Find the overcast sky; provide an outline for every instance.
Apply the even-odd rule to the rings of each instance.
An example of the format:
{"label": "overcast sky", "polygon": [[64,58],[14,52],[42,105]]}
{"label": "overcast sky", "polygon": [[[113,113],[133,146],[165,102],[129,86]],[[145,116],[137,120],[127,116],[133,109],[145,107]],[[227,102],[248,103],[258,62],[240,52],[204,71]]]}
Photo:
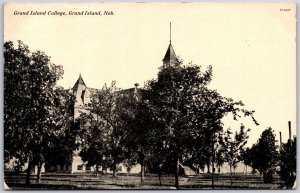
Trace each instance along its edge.
{"label": "overcast sky", "polygon": [[[256,126],[248,119],[242,119],[238,122],[234,122],[229,118],[224,119],[225,129],[230,126],[234,129],[238,128],[242,122],[251,129],[249,143],[250,145],[256,141],[263,130],[270,126],[275,130],[278,140],[279,130],[283,132],[283,142],[288,139],[288,121],[292,121],[292,134],[296,135],[296,31],[295,4],[273,3],[245,3],[241,4],[235,3],[152,3],[113,4],[105,3],[72,3],[57,4],[6,4],[4,22],[4,41],[10,40],[17,44],[16,40],[21,40],[28,45],[31,51],[41,50],[51,57],[53,63],[62,65],[64,69],[64,78],[57,83],[66,88],[72,87],[78,78],[80,72],[88,87],[101,88],[106,83],[116,80],[119,87],[124,88],[133,87],[134,83],[139,83],[142,87],[145,81],[156,78],[169,43],[169,22],[172,22],[172,44],[175,51],[183,60],[185,64],[192,62],[206,69],[209,64],[213,66],[213,79],[210,86],[224,96],[243,101],[248,109],[256,111],[255,116],[261,126]],[[90,11],[97,12],[112,11],[114,15],[93,16],[89,15],[80,16],[68,15],[70,11]],[[33,11],[46,12],[46,15],[14,15],[15,11],[22,12]],[[66,16],[48,15],[48,11],[55,11],[66,12]]]}

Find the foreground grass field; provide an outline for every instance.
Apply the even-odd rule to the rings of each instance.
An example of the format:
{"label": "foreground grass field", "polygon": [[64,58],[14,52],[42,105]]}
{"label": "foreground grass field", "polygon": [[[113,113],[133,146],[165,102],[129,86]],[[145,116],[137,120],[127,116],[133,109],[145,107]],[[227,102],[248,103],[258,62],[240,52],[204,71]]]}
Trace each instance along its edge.
{"label": "foreground grass field", "polygon": [[[174,175],[163,175],[161,178],[161,185],[157,174],[145,174],[144,184],[140,182],[140,176],[131,174],[130,175],[120,174],[114,179],[110,174],[100,175],[97,178],[93,173],[77,174],[46,174],[42,175],[42,181],[40,184],[36,184],[35,180],[35,176],[32,176],[31,185],[29,188],[25,184],[25,174],[19,174],[5,173],[5,181],[9,188],[14,190],[21,189],[61,189],[65,190],[68,189],[72,190],[77,189],[139,189],[175,189]],[[233,182],[231,187],[230,174],[219,174],[221,175],[216,175],[214,183],[214,189],[282,189],[278,176],[275,176],[275,182],[266,184],[265,185],[259,175],[238,175],[233,176]],[[211,174],[201,174],[198,176],[180,177],[179,183],[181,189],[211,189]]]}

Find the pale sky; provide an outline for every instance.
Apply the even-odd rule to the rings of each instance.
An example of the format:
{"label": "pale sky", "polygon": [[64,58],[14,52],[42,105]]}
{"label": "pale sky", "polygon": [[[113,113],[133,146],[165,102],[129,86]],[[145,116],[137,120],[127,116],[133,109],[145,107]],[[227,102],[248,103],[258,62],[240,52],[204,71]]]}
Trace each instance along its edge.
{"label": "pale sky", "polygon": [[[241,122],[252,129],[250,133],[249,145],[256,142],[262,131],[268,127],[272,127],[276,132],[276,136],[279,141],[279,131],[282,131],[283,143],[288,139],[288,121],[292,121],[292,135],[296,135],[296,31],[295,4],[281,3],[118,3],[42,3],[29,4],[6,4],[4,11],[4,41],[12,40],[17,45],[17,40],[21,40],[28,45],[31,51],[41,50],[51,57],[51,61],[64,67],[64,77],[58,84],[66,88],[72,87],[78,78],[80,73],[88,87],[101,88],[106,83],[116,80],[118,87],[125,88],[133,87],[134,83],[139,83],[142,87],[145,81],[156,78],[169,43],[169,22],[172,22],[172,44],[175,51],[183,60],[185,64],[192,62],[205,68],[211,64],[213,68],[213,77],[210,88],[216,89],[221,95],[243,101],[248,109],[256,111],[255,116],[261,126],[255,126],[248,118],[235,122],[228,118],[224,119],[225,129],[230,126],[234,130],[239,128]],[[89,15],[77,16],[68,15],[70,11],[113,11],[114,15],[93,16]],[[46,15],[14,15],[15,11],[23,12],[30,11],[46,11]],[[67,15],[63,16],[53,15],[48,15],[48,11],[64,11]]]}

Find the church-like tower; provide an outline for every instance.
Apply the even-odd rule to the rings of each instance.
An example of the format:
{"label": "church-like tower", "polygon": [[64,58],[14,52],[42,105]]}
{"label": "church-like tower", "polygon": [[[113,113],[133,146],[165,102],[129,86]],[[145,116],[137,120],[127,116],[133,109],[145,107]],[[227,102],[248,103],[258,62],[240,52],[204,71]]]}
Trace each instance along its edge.
{"label": "church-like tower", "polygon": [[172,66],[179,65],[179,61],[176,55],[171,42],[171,22],[170,24],[170,41],[169,46],[163,60],[162,59],[163,63],[163,68],[166,68]]}
{"label": "church-like tower", "polygon": [[72,89],[73,93],[76,97],[76,99],[75,106],[78,107],[82,107],[84,105],[84,101],[86,89],[87,87],[83,80],[81,76],[81,74],[80,74],[78,79],[74,85]]}
{"label": "church-like tower", "polygon": [[72,89],[74,97],[75,95],[74,113],[74,118],[77,118],[83,112],[88,112],[88,105],[90,102],[90,96],[95,89],[89,88],[86,85],[81,75],[82,74],[80,74],[78,79]]}

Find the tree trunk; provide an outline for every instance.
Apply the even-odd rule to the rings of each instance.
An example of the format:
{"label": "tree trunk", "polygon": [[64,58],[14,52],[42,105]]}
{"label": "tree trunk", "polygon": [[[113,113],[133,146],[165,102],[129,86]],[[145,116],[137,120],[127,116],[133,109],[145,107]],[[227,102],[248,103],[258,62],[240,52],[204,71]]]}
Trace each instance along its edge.
{"label": "tree trunk", "polygon": [[230,179],[231,189],[232,187],[232,166],[230,164]]}
{"label": "tree trunk", "polygon": [[161,177],[161,173],[160,171],[158,175],[159,179],[159,183],[161,187],[162,186]]}
{"label": "tree trunk", "polygon": [[218,166],[218,170],[217,181],[219,181],[220,174],[220,170],[221,166],[219,164]]}
{"label": "tree trunk", "polygon": [[41,183],[41,172],[42,166],[42,162],[39,162],[38,165],[37,177],[36,181],[38,184]]}
{"label": "tree trunk", "polygon": [[212,166],[212,189],[214,189],[214,171],[215,173],[214,169],[215,171],[214,164],[215,159],[214,144],[214,140],[213,142],[214,137],[213,135],[211,146],[212,154],[212,164],[211,162]]}
{"label": "tree trunk", "polygon": [[28,163],[28,165],[26,177],[26,185],[29,186],[30,184],[30,180],[31,166],[32,168],[31,164],[32,164],[30,160]]}
{"label": "tree trunk", "polygon": [[63,164],[59,164],[60,166],[60,171],[63,171]]}
{"label": "tree trunk", "polygon": [[145,159],[141,160],[141,183],[145,182],[144,181],[144,170],[145,172],[144,167],[144,160]]}
{"label": "tree trunk", "polygon": [[176,189],[179,189],[179,172],[178,171],[179,169],[178,164],[179,166],[178,161],[178,155],[176,155],[175,158],[175,185]]}
{"label": "tree trunk", "polygon": [[116,176],[116,172],[117,168],[116,164],[116,160],[114,157],[113,162],[113,175],[114,179]]}
{"label": "tree trunk", "polygon": [[207,173],[210,173],[210,163],[207,163]]}
{"label": "tree trunk", "polygon": [[245,165],[245,177],[244,177],[246,181],[247,171],[247,165]]}
{"label": "tree trunk", "polygon": [[161,180],[161,166],[159,166],[158,177],[159,177],[159,181],[160,187],[162,185]]}
{"label": "tree trunk", "polygon": [[95,170],[96,174],[96,177],[98,177],[98,173],[99,165],[97,163],[96,168],[96,172]]}
{"label": "tree trunk", "polygon": [[212,162],[212,173],[211,171],[212,179],[212,189],[214,189],[214,162]]}

